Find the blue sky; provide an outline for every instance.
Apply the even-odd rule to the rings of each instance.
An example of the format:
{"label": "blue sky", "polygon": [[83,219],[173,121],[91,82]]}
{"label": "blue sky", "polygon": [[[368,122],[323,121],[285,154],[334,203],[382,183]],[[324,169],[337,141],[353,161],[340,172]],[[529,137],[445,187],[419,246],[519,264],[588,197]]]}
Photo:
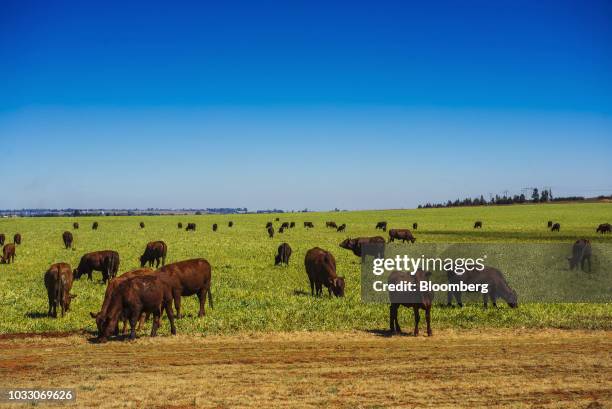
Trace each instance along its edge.
{"label": "blue sky", "polygon": [[4,177],[0,208],[43,207],[230,207],[303,209],[415,207],[419,203],[492,193],[517,192],[524,186],[551,186],[555,194],[612,194],[612,23],[612,2],[518,1],[412,2],[208,2],[155,5],[151,2],[106,2],[95,5],[81,2],[4,1],[0,7],[0,172]]}

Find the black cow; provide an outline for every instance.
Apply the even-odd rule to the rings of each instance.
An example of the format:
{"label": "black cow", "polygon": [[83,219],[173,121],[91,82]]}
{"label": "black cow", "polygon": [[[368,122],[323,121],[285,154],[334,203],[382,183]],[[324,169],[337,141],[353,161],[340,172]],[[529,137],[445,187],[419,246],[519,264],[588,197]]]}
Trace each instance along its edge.
{"label": "black cow", "polygon": [[20,233],[16,233],[14,236],[13,241],[16,245],[20,245],[22,240],[22,237]]}
{"label": "black cow", "polygon": [[218,226],[216,223],[212,225],[212,228],[213,232],[216,232],[218,228]]}
{"label": "black cow", "polygon": [[186,231],[196,231],[196,224],[194,223],[188,223],[186,227]]}
{"label": "black cow", "polygon": [[289,226],[290,228],[294,228],[295,226],[295,222],[291,221]]}
{"label": "black cow", "polygon": [[141,229],[144,228],[145,228],[145,226],[144,222],[140,222],[139,225]]}
{"label": "black cow", "polygon": [[229,221],[228,223],[228,227],[231,227],[229,228],[233,227],[233,221]]}
{"label": "black cow", "polygon": [[96,222],[93,222],[92,226],[92,230],[97,230],[99,225],[98,224],[97,220]]}
{"label": "black cow", "polygon": [[4,233],[0,233],[0,246],[4,245],[5,241],[6,237],[5,239],[5,235]]}
{"label": "black cow", "polygon": [[304,222],[304,228],[313,228],[314,226],[312,222]]}
{"label": "black cow", "polygon": [[266,227],[264,228],[268,229],[273,226],[273,223],[270,221],[266,223]]}
{"label": "black cow", "polygon": [[551,229],[552,232],[556,231],[559,232],[560,230],[560,223],[554,223]]}
{"label": "black cow", "polygon": [[280,221],[280,218],[278,217],[274,219],[276,220],[274,221]]}
{"label": "black cow", "polygon": [[346,227],[346,224],[343,224],[338,227],[337,228],[337,232],[341,232],[345,231]]}
{"label": "black cow", "polygon": [[273,238],[274,234],[274,229],[271,225],[270,228],[269,226],[267,230],[269,237],[269,238]]}
{"label": "black cow", "polygon": [[375,229],[380,229],[386,232],[387,228],[387,222],[385,221],[381,221],[377,223]]}
{"label": "black cow", "polygon": [[551,229],[550,228],[552,227],[553,223],[554,222],[549,220],[547,223],[547,228]]}
{"label": "black cow", "polygon": [[281,228],[285,229],[290,227],[290,226],[289,222],[283,222],[281,226]]}
{"label": "black cow", "polygon": [[282,234],[283,232],[284,234],[284,227],[281,226],[278,231],[278,232]]}
{"label": "black cow", "polygon": [[612,225],[609,223],[602,223],[604,224],[600,224],[596,230],[597,233],[605,234],[606,233],[612,233]]}
{"label": "black cow", "polygon": [[66,249],[71,248],[72,248],[73,238],[73,236],[71,232],[67,231],[65,231],[62,236],[63,242],[65,246]]}
{"label": "black cow", "polygon": [[143,254],[140,256],[141,268],[144,267],[148,262],[149,267],[153,267],[153,264],[156,263],[156,268],[159,268],[160,262],[161,261],[162,266],[165,265],[165,262],[167,254],[167,244],[163,241],[153,241],[148,243]]}
{"label": "black cow", "polygon": [[[500,298],[504,299],[511,308],[516,308],[518,305],[516,292],[510,288],[501,271],[491,267],[485,266],[482,270],[474,269],[470,271],[466,271],[462,274],[458,274],[452,271],[447,271],[448,284],[458,284],[462,282],[466,284],[487,284],[487,293],[483,293],[483,304],[486,309],[488,305],[488,299],[490,299],[495,307],[497,307],[496,300]],[[459,306],[462,307],[461,291],[449,291],[447,294],[447,305],[452,306],[452,297],[454,296]]]}
{"label": "black cow", "polygon": [[179,221],[177,225],[178,229],[182,229],[183,228],[183,224],[180,222]]}
{"label": "black cow", "polygon": [[476,221],[473,228],[476,229],[481,229],[483,225],[482,221]]}
{"label": "black cow", "polygon": [[390,329],[391,333],[401,333],[398,318],[398,311],[400,306],[413,307],[415,325],[414,330],[414,336],[418,336],[419,333],[420,309],[424,309],[427,327],[427,332],[428,336],[432,336],[431,323],[431,310],[434,296],[433,292],[427,291],[421,291],[419,285],[420,281],[428,281],[432,273],[418,269],[413,276],[410,272],[394,271],[389,275],[388,283],[397,286],[400,282],[413,283],[415,291],[388,291],[390,303]]}
{"label": "black cow", "polygon": [[579,239],[573,244],[572,251],[572,257],[568,257],[569,267],[571,271],[579,265],[582,271],[586,271],[585,269],[585,265],[588,261],[588,272],[591,272],[591,262],[592,250],[590,241],[585,239]]}
{"label": "black cow", "polygon": [[413,223],[413,230],[417,230],[418,226],[418,223],[414,222],[416,223]]}
{"label": "black cow", "polygon": [[362,246],[370,244],[378,244],[381,249],[381,254],[384,247],[385,241],[384,237],[378,236],[372,237],[360,237],[352,239],[348,238],[339,244],[340,247],[346,249],[351,250],[355,256],[362,257]]}
{"label": "black cow", "polygon": [[289,260],[292,253],[292,250],[288,243],[282,243],[278,248],[278,252],[276,256],[275,257],[275,265],[280,265],[284,264],[287,265],[289,264]]}
{"label": "black cow", "polygon": [[326,227],[331,228],[336,228],[336,230],[338,226],[337,225],[334,221],[327,221],[326,223]]}
{"label": "black cow", "polygon": [[74,222],[73,225],[73,229],[79,229],[79,224],[78,222]]}

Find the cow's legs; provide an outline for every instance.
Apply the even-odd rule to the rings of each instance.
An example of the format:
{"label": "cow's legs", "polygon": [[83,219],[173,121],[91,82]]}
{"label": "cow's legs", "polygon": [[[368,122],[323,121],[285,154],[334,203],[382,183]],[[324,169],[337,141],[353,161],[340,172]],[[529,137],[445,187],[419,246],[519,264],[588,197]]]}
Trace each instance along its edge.
{"label": "cow's legs", "polygon": [[463,307],[462,300],[462,293],[459,291],[455,291],[457,292],[454,292],[455,299],[456,299],[459,306],[459,307]]}
{"label": "cow's legs", "polygon": [[314,296],[315,296],[315,285],[313,280],[311,279],[310,279],[311,295]]}
{"label": "cow's legs", "polygon": [[144,311],[140,316],[137,330],[140,331],[144,326],[146,320],[148,320],[150,314],[148,311],[145,315]]}
{"label": "cow's legs", "polygon": [[169,301],[165,303],[165,309],[171,328],[171,333],[172,335],[176,335],[176,329],[174,321],[174,317],[172,309],[171,302]]}
{"label": "cow's legs", "polygon": [[174,292],[173,290],[174,306],[175,304],[176,315],[177,319],[178,319],[182,318],[181,311],[180,313],[181,305],[181,295],[180,291],[175,290]]}
{"label": "cow's legs", "polygon": [[131,314],[129,321],[130,321],[130,340],[134,340],[136,336],[136,327],[140,314],[138,311],[133,311]]}
{"label": "cow's legs", "polygon": [[390,307],[390,329],[391,333],[395,332],[400,333],[401,331],[398,320],[398,311],[400,304],[391,304]]}
{"label": "cow's legs", "polygon": [[425,310],[425,314],[427,327],[427,332],[428,336],[432,336],[431,323],[431,306],[427,306]]}
{"label": "cow's legs", "polygon": [[202,318],[205,314],[205,306],[207,289],[203,288],[198,294],[200,305],[198,316]]}
{"label": "cow's legs", "polygon": [[155,337],[157,334],[158,329],[160,325],[161,311],[159,307],[153,314],[153,322],[151,334],[151,337]]}
{"label": "cow's legs", "polygon": [[419,311],[419,307],[415,305],[413,308],[415,324],[414,332],[414,336],[418,336],[419,332],[418,325],[419,327],[420,316]]}
{"label": "cow's legs", "polygon": [[483,294],[483,306],[485,309],[488,308],[488,300],[489,294],[485,294],[487,293]]}

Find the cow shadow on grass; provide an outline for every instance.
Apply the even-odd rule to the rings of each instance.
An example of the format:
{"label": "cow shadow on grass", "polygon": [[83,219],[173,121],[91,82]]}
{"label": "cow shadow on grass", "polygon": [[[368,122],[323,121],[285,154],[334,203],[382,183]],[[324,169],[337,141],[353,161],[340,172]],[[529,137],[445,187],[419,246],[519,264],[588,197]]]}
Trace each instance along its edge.
{"label": "cow shadow on grass", "polygon": [[25,313],[25,317],[28,318],[33,319],[50,318],[54,318],[47,314],[47,312],[31,311],[33,312],[29,312]]}
{"label": "cow shadow on grass", "polygon": [[363,331],[366,332],[366,333],[381,337],[389,338],[394,336],[398,336],[403,337],[413,336],[413,333],[409,333],[403,331],[399,333],[390,331],[389,329],[368,329]]}
{"label": "cow shadow on grass", "polygon": [[311,294],[303,290],[299,289],[295,289],[294,291],[293,289],[293,295],[298,296],[311,296]]}

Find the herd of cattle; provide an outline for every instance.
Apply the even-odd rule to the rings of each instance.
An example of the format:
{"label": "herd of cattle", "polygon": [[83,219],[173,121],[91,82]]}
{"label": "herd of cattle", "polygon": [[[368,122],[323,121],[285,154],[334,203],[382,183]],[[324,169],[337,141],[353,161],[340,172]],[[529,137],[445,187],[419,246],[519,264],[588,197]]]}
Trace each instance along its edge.
{"label": "herd of cattle", "polygon": [[[107,285],[100,312],[90,314],[96,320],[99,342],[105,342],[111,335],[119,333],[119,322],[123,323],[122,333],[126,334],[128,322],[130,326],[130,339],[134,338],[137,330],[149,316],[153,315],[152,336],[156,335],[163,311],[167,315],[172,334],[176,334],[174,318],[181,318],[181,297],[197,295],[200,303],[199,317],[204,316],[207,296],[211,309],[213,304],[211,291],[212,269],[208,261],[201,258],[186,260],[166,265],[167,245],[162,241],[149,242],[140,258],[141,268],[117,276],[121,259],[116,251],[110,250],[91,252],[82,256],[76,270],[63,262],[51,265],[44,275],[44,283],[47,290],[49,316],[56,317],[58,307],[62,317],[69,309],[71,300],[76,296],[70,293],[74,281],[85,275],[91,280],[94,271],[102,272],[102,281]],[[330,296],[343,297],[345,290],[345,279],[336,274],[336,259],[329,251],[316,247],[306,252],[304,263],[313,296],[321,296],[325,286]],[[483,270],[464,274],[461,279],[468,284],[489,284],[490,292],[483,299],[486,308],[488,297],[496,306],[496,300],[501,297],[512,309],[518,305],[517,295],[508,285],[502,273],[496,269],[488,267]],[[430,314],[434,293],[420,292],[415,302],[396,301],[390,292],[390,330],[400,332],[397,316],[400,304],[414,309],[415,327],[414,333],[418,335],[419,309],[425,310],[428,335],[431,335]],[[591,244],[587,239],[576,240],[572,248],[572,255],[568,260],[572,270],[578,266],[591,268]],[[361,257],[363,246],[369,244],[383,245],[387,242],[383,236],[347,238],[338,245],[342,248],[349,250],[356,256]],[[1,263],[14,263],[16,245],[20,245],[23,237],[17,232],[13,237],[13,243],[4,244],[5,235],[0,233],[0,245],[4,245]],[[401,271],[392,273],[388,282],[411,281],[418,282],[427,279],[431,273],[419,270],[414,276]],[[288,265],[293,251],[288,243],[281,243],[274,258],[274,265]],[[389,229],[389,243],[398,240],[414,243],[416,239],[409,229]],[[66,250],[73,247],[73,234],[67,230],[61,235]],[[612,232],[612,225],[604,223],[597,227],[596,232],[603,234]],[[461,294],[448,292],[446,304],[451,305],[453,296],[462,307]],[[345,231],[346,224],[337,225],[334,221],[327,221],[325,227]],[[295,227],[295,222],[282,222],[278,233]],[[268,222],[265,227],[270,238],[274,235],[273,222]],[[553,231],[560,231],[560,224],[549,221],[547,226]],[[375,229],[387,231],[387,221],[376,223]],[[196,223],[187,223],[186,231],[196,231]],[[449,284],[458,276],[449,271],[448,276]],[[313,222],[304,222],[304,228],[314,228]],[[476,221],[473,228],[482,228],[482,221]],[[91,229],[98,230],[98,222],[94,222]],[[218,224],[212,224],[213,231],[218,231]],[[413,223],[413,230],[418,229],[418,223]],[[78,230],[79,224],[74,222],[73,228]],[[228,227],[233,227],[233,221],[228,221]],[[140,228],[145,228],[145,223],[139,222]],[[182,230],[183,224],[178,222],[178,228]]]}

